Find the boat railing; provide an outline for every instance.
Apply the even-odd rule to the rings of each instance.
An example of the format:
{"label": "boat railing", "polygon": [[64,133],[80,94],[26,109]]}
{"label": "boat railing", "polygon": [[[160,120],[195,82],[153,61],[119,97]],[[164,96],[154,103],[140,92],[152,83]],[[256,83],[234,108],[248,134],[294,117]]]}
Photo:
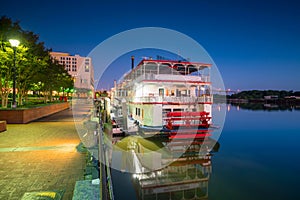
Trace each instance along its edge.
{"label": "boat railing", "polygon": [[134,82],[140,82],[144,80],[157,80],[164,81],[162,80],[170,81],[174,80],[175,81],[189,81],[206,82],[210,82],[210,77],[206,75],[192,76],[193,75],[186,76],[182,75],[162,74],[146,73],[148,74],[143,74],[139,76],[134,79]]}
{"label": "boat railing", "polygon": [[139,97],[135,97],[134,101],[137,102],[149,103],[153,102],[162,102],[179,103],[211,103],[212,101],[212,97],[207,95],[202,95],[204,96],[199,97],[183,96],[179,97],[165,96],[167,97],[159,96],[149,96]]}
{"label": "boat railing", "polygon": [[157,74],[159,75],[155,75],[154,79],[157,80],[174,80],[179,81],[177,80],[184,81],[191,81],[204,82],[208,82],[210,81],[209,76],[203,75],[195,76],[197,75],[185,75],[187,76],[182,75],[178,75],[162,74]]}
{"label": "boat railing", "polygon": [[200,97],[183,96],[179,97],[170,97],[168,96],[163,98],[163,101],[168,102],[174,102],[191,103],[195,103],[199,102],[203,103],[206,102],[210,102],[212,101],[211,96],[204,95]]}

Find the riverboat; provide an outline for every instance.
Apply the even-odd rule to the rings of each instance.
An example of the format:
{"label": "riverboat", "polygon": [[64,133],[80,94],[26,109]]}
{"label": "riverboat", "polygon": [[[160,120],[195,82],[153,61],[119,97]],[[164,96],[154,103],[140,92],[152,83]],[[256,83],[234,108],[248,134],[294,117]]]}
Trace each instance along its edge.
{"label": "riverboat", "polygon": [[132,68],[119,82],[115,82],[112,92],[114,106],[122,110],[123,118],[125,121],[124,129],[129,129],[128,125],[129,121],[133,121],[138,128],[140,134],[147,135],[165,134],[171,137],[181,137],[177,133],[184,132],[187,138],[190,133],[195,137],[204,137],[209,133],[204,131],[212,125],[212,104],[213,100],[210,77],[210,72],[211,64],[205,63],[176,60],[162,60],[144,59],[140,61],[138,65],[134,68],[134,59],[132,56]]}

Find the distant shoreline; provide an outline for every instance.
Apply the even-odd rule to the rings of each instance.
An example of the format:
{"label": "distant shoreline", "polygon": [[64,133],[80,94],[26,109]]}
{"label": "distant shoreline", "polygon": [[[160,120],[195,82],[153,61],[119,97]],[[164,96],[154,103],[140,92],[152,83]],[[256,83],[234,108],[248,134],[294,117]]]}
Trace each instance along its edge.
{"label": "distant shoreline", "polygon": [[256,99],[248,100],[242,99],[227,99],[226,103],[236,107],[239,107],[240,109],[253,110],[275,111],[283,111],[287,110],[291,111],[293,110],[300,111],[300,100],[298,99],[291,100],[289,99],[280,99],[274,100]]}
{"label": "distant shoreline", "polygon": [[[216,94],[214,96],[214,103],[226,103],[231,105],[236,106],[242,109],[255,110],[264,110],[268,111],[285,110],[300,110],[300,91],[295,92],[291,91],[267,90],[262,91],[256,90],[252,90],[250,91],[244,91],[237,93],[229,95],[224,95]],[[225,101],[225,96],[227,97]]]}

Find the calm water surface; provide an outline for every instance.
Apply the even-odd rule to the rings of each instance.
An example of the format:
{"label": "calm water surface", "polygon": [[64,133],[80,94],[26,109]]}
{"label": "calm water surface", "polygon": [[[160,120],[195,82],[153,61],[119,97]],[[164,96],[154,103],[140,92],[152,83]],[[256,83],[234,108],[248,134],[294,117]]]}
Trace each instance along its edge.
{"label": "calm water surface", "polygon": [[[212,165],[212,171],[209,177],[207,199],[214,200],[263,200],[270,199],[274,200],[291,199],[299,199],[300,163],[300,111],[263,111],[237,110],[236,107],[232,107],[227,114],[225,123],[222,134],[219,140],[220,147],[218,152],[213,155],[211,159]],[[117,171],[112,171],[115,199],[142,199],[138,194],[138,187],[133,181],[132,174],[124,173]],[[143,199],[165,199],[166,195],[156,196],[146,197]],[[185,194],[185,199],[193,199],[190,194]],[[177,199],[180,197],[175,195],[173,199]],[[202,192],[196,191],[197,195]],[[195,168],[198,167],[196,163]]]}
{"label": "calm water surface", "polygon": [[220,140],[221,147],[219,151],[213,158],[213,172],[210,180],[209,199],[253,199],[273,199],[299,199],[300,161],[300,111],[262,111],[238,110],[234,107],[228,111],[225,124]]}

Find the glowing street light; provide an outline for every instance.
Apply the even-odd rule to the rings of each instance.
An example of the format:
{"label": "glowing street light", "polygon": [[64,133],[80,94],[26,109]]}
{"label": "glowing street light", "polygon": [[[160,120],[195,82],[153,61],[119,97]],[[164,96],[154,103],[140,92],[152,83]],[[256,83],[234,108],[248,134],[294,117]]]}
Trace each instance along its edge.
{"label": "glowing street light", "polygon": [[17,40],[15,39],[10,39],[9,41],[12,47],[19,47],[17,46],[21,43]]}
{"label": "glowing street light", "polygon": [[10,39],[9,41],[10,43],[13,48],[14,54],[14,58],[13,73],[13,103],[12,107],[15,108],[16,108],[16,46],[17,48],[20,43],[18,40],[14,39]]}

